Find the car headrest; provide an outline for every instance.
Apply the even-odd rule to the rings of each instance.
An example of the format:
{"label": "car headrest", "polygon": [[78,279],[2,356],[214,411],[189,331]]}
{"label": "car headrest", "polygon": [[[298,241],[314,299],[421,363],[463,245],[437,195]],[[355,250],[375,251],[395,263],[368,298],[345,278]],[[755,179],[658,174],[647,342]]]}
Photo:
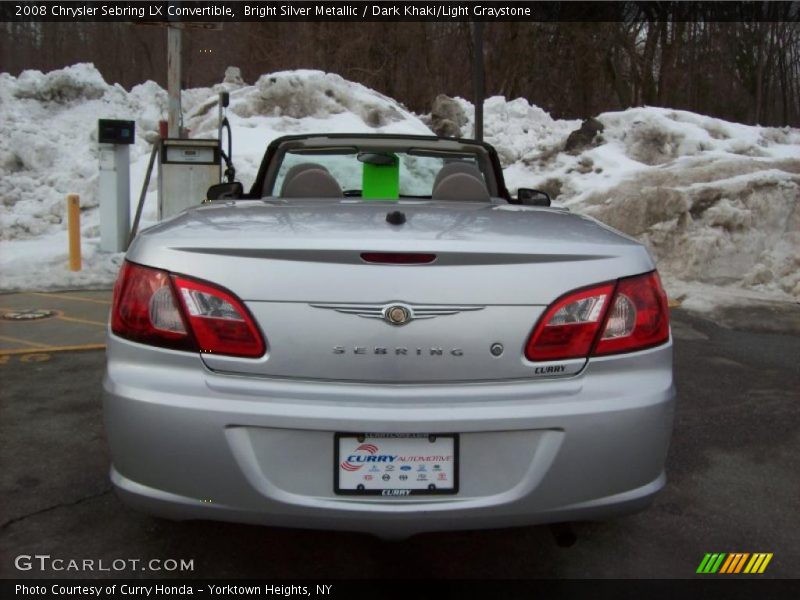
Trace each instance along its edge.
{"label": "car headrest", "polygon": [[343,198],[343,191],[334,177],[323,167],[318,166],[300,170],[289,179],[288,174],[281,190],[281,197],[294,198]]}
{"label": "car headrest", "polygon": [[443,178],[434,188],[431,196],[433,200],[477,201],[483,201],[487,202],[491,199],[487,188],[483,181],[472,175],[464,173],[454,173]]}
{"label": "car headrest", "polygon": [[298,174],[304,171],[312,169],[316,169],[327,170],[322,165],[315,163],[308,162],[297,164],[289,168],[284,177],[281,189],[280,195],[284,196],[284,191],[288,183]]}
{"label": "car headrest", "polygon": [[460,173],[471,175],[482,181],[484,180],[483,175],[478,167],[470,163],[462,161],[455,161],[444,164],[437,174],[433,184],[434,190],[440,182],[446,177],[453,174]]}

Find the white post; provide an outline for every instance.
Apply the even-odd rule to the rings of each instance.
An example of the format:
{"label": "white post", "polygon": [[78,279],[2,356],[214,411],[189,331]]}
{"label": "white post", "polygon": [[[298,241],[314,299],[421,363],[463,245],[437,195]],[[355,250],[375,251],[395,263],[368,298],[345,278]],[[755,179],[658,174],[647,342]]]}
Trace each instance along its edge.
{"label": "white post", "polygon": [[181,30],[179,26],[170,25],[168,28],[168,54],[167,58],[168,78],[168,136],[171,138],[177,138],[181,137],[180,132],[181,114]]}
{"label": "white post", "polygon": [[129,146],[125,144],[114,145],[110,144],[100,144],[100,162],[99,189],[101,250],[107,252],[120,252],[125,251],[130,228],[130,169]]}

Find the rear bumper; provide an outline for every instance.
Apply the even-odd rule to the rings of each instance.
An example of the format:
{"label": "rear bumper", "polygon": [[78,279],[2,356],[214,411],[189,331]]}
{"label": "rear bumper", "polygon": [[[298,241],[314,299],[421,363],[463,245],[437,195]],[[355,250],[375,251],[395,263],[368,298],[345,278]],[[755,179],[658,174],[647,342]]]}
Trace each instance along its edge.
{"label": "rear bumper", "polygon": [[[671,345],[625,356],[591,361],[581,375],[563,379],[441,385],[376,385],[261,379],[216,374],[205,369],[197,356],[143,347],[111,336],[104,389],[105,419],[113,463],[110,476],[121,498],[133,507],[168,518],[223,520],[282,526],[363,531],[386,537],[403,537],[424,531],[486,528],[574,520],[601,519],[642,509],[665,484],[664,465],[672,427],[675,395],[671,366]],[[460,437],[460,490],[456,495],[397,498],[337,496],[333,492],[333,432],[458,433]]]}

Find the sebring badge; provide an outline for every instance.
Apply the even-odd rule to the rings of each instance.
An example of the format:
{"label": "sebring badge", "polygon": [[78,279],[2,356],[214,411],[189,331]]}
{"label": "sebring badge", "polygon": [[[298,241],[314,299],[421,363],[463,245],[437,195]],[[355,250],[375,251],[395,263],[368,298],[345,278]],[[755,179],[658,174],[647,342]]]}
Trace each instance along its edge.
{"label": "sebring badge", "polygon": [[415,305],[399,302],[382,304],[310,304],[315,308],[334,310],[341,313],[354,315],[365,318],[382,319],[387,323],[396,326],[402,326],[414,320],[435,318],[435,317],[452,315],[462,312],[483,310],[484,306],[421,305]]}

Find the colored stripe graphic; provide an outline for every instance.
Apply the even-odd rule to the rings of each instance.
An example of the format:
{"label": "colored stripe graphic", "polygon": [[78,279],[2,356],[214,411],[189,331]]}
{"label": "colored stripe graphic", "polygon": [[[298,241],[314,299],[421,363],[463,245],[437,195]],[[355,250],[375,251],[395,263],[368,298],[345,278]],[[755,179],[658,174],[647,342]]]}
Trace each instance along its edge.
{"label": "colored stripe graphic", "polygon": [[755,553],[745,568],[743,573],[758,574],[763,573],[771,559],[774,553]]}
{"label": "colored stripe graphic", "polygon": [[749,574],[759,574],[764,573],[766,567],[773,557],[773,553],[745,553],[737,552],[735,553],[706,553],[703,559],[697,569],[696,573],[701,574],[738,574],[742,573]]}
{"label": "colored stripe graphic", "polygon": [[720,553],[719,556],[716,561],[713,565],[712,568],[711,573],[716,573],[721,565],[726,555],[725,553]]}
{"label": "colored stripe graphic", "polygon": [[723,564],[720,570],[721,573],[727,573],[731,567],[732,563],[734,563],[735,559],[737,555],[733,554],[729,554],[728,557]]}
{"label": "colored stripe graphic", "polygon": [[725,563],[720,571],[720,573],[726,574],[739,573],[743,567],[745,562],[750,555],[747,553],[732,553],[728,555],[728,559]]}
{"label": "colored stripe graphic", "polygon": [[736,563],[735,571],[733,570],[731,571],[736,573],[740,573],[747,559],[750,555],[749,553],[743,553],[740,558],[737,564]]}
{"label": "colored stripe graphic", "polygon": [[712,553],[714,554],[707,553],[696,572],[706,574],[712,574],[717,572],[722,562],[726,555],[725,553]]}
{"label": "colored stripe graphic", "polygon": [[768,553],[765,558],[758,571],[759,574],[764,572],[767,566],[771,560],[773,556],[773,553]]}
{"label": "colored stripe graphic", "polygon": [[706,573],[705,569],[710,559],[711,555],[707,553],[706,553],[697,570],[696,573]]}

